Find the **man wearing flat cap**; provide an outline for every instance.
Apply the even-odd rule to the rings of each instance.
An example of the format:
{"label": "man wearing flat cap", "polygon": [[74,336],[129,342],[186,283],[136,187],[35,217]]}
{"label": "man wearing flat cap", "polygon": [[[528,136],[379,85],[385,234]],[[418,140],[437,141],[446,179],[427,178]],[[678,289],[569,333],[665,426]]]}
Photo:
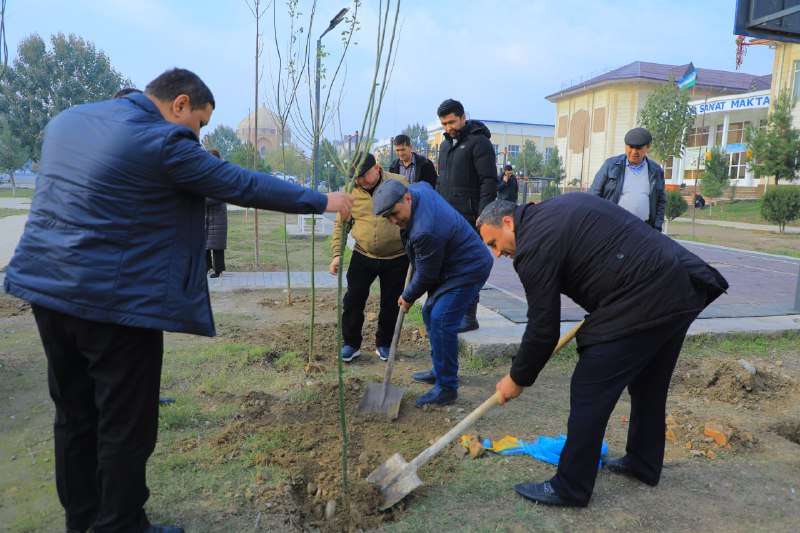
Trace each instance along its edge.
{"label": "man wearing flat cap", "polygon": [[646,157],[653,137],[645,128],[637,127],[628,131],[624,138],[625,146],[625,154],[608,158],[597,173],[588,193],[605,198],[621,206],[660,232],[662,228],[666,205],[665,183],[663,170],[658,164]]}
{"label": "man wearing flat cap", "polygon": [[387,360],[398,312],[397,300],[403,290],[408,262],[398,228],[391,224],[384,218],[373,213],[373,195],[378,185],[386,179],[393,178],[406,185],[406,179],[397,174],[385,173],[377,163],[373,154],[368,153],[359,167],[353,191],[355,201],[349,218],[343,220],[341,216],[336,216],[331,244],[333,259],[329,266],[330,273],[336,275],[340,266],[341,248],[341,224],[345,223],[346,233],[351,233],[355,241],[354,250],[347,269],[347,291],[343,299],[342,324],[343,347],[341,355],[344,362],[350,362],[360,356],[365,307],[371,285],[377,276],[380,283],[380,307],[375,341],[376,353],[383,362]]}
{"label": "man wearing flat cap", "polygon": [[428,404],[445,405],[452,403],[457,399],[458,377],[458,327],[465,313],[487,279],[493,264],[493,258],[470,223],[425,182],[415,183],[407,186],[398,180],[388,179],[379,186],[374,196],[373,208],[375,215],[386,217],[389,222],[400,227],[406,251],[414,269],[413,277],[398,299],[398,303],[405,313],[422,294],[427,292],[427,299],[422,309],[422,316],[430,340],[433,369],[412,375],[413,381],[435,385],[429,392],[416,399],[415,406],[420,407]]}

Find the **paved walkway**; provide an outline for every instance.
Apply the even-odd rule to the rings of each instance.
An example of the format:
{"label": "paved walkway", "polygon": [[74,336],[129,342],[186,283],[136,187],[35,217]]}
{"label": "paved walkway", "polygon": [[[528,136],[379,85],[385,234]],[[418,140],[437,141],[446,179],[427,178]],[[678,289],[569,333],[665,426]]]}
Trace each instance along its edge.
{"label": "paved walkway", "polygon": [[[800,310],[794,309],[800,270],[800,259],[683,241],[682,244],[719,269],[732,285],[729,291],[708,308],[690,328],[690,333],[749,331],[779,331],[800,329]],[[498,258],[482,294],[478,315],[481,329],[461,335],[468,349],[503,355],[513,355],[525,328],[527,308],[523,290],[509,258]],[[286,289],[286,272],[226,272],[219,278],[209,280],[210,291],[224,291],[269,288]],[[22,232],[26,215],[0,218],[0,269],[5,269]],[[562,297],[562,334],[585,315],[585,311],[568,298]],[[311,272],[292,272],[290,285],[297,289],[311,287]],[[337,277],[325,272],[316,272],[315,283],[317,288],[332,288],[337,286]],[[0,207],[25,208],[29,206],[29,199],[0,198]],[[717,224],[749,229],[775,231],[775,227],[731,222]],[[0,285],[6,276],[0,271]],[[699,223],[715,223],[712,221],[695,221]]]}

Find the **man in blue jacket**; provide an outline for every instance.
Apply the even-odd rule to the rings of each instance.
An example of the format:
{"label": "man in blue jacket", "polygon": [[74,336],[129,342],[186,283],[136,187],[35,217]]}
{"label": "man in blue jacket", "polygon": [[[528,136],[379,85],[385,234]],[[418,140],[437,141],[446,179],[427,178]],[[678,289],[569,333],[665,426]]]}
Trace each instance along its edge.
{"label": "man in blue jacket", "polygon": [[145,477],[146,463],[156,444],[160,379],[163,351],[163,330],[214,336],[215,332],[205,275],[203,218],[205,196],[244,206],[298,213],[339,212],[348,217],[353,197],[342,192],[325,195],[230,164],[205,151],[198,140],[199,130],[209,122],[215,103],[211,92],[198,76],[188,70],[172,69],[153,80],[143,93],[135,92],[107,101],[74,107],[57,115],[45,128],[36,192],[22,238],[8,267],[4,287],[7,292],[31,303],[47,358],[49,390],[55,405],[54,437],[57,493],[65,510],[67,531],[179,533],[180,527],[150,525],[143,508],[149,494]]}
{"label": "man in blue jacket", "polygon": [[397,302],[405,313],[423,293],[429,294],[421,312],[431,345],[433,370],[413,374],[412,380],[435,385],[429,392],[419,397],[415,403],[418,408],[428,404],[447,405],[457,400],[458,377],[458,327],[469,305],[477,295],[488,277],[494,261],[473,227],[424,181],[407,186],[396,180],[386,180],[378,187],[373,199],[374,214],[384,216],[392,223],[400,227],[409,259],[414,268],[414,275]]}

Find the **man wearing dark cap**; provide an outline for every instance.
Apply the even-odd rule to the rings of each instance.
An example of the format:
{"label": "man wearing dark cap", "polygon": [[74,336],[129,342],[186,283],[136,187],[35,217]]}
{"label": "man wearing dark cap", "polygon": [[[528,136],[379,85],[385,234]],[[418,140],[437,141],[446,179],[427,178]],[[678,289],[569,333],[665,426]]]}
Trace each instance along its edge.
{"label": "man wearing dark cap", "polygon": [[380,307],[375,341],[376,353],[383,362],[387,360],[398,312],[397,300],[403,289],[408,263],[399,229],[380,216],[373,213],[373,195],[378,185],[388,178],[397,179],[405,185],[406,181],[401,175],[384,173],[373,155],[368,153],[359,168],[353,191],[355,200],[350,216],[344,220],[339,214],[335,220],[331,244],[333,255],[329,268],[331,274],[338,275],[341,253],[341,225],[345,224],[346,232],[351,233],[355,241],[355,247],[347,269],[347,291],[343,299],[342,326],[343,345],[341,355],[343,362],[350,362],[360,356],[365,307],[373,281],[378,277],[380,284]]}
{"label": "man wearing dark cap", "polygon": [[422,309],[423,320],[430,340],[433,370],[415,373],[411,378],[415,381],[434,385],[430,391],[416,399],[415,406],[420,407],[428,404],[443,405],[452,403],[457,399],[458,377],[458,327],[469,305],[477,295],[488,277],[493,263],[491,255],[471,224],[425,182],[406,185],[396,180],[390,179],[381,184],[375,193],[373,205],[374,213],[400,227],[407,254],[414,268],[413,278],[397,300],[405,312],[422,295],[427,292],[427,299]]}
{"label": "man wearing dark cap", "polygon": [[638,127],[630,130],[624,137],[625,147],[625,154],[607,159],[597,173],[588,193],[605,198],[621,206],[660,232],[662,228],[666,205],[665,183],[663,170],[658,164],[646,157],[653,136],[645,128]]}
{"label": "man wearing dark cap", "polygon": [[516,176],[514,174],[512,165],[505,165],[503,174],[498,182],[497,191],[497,199],[506,200],[517,204],[518,198],[518,185]]}

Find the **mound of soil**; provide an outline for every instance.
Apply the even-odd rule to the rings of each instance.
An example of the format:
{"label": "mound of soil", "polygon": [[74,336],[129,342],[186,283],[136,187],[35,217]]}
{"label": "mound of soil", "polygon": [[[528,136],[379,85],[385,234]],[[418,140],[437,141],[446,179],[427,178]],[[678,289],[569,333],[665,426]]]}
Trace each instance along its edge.
{"label": "mound of soil", "polygon": [[[428,444],[425,437],[433,439],[441,432],[448,409],[418,410],[404,400],[399,420],[393,421],[384,415],[357,413],[358,405],[366,390],[366,383],[360,379],[352,378],[344,382],[344,400],[347,423],[347,457],[348,493],[345,495],[342,474],[342,442],[339,411],[338,388],[335,384],[311,383],[313,401],[293,402],[287,397],[276,397],[255,391],[243,394],[238,400],[241,411],[212,440],[220,462],[238,456],[246,440],[254,435],[288,435],[290,444],[278,446],[254,457],[252,467],[260,471],[253,485],[235,488],[246,499],[260,512],[262,525],[269,524],[279,531],[305,531],[311,528],[332,532],[344,531],[373,530],[402,511],[402,503],[386,512],[378,511],[382,498],[379,488],[364,481],[370,472],[399,450],[423,450]],[[276,484],[267,472],[267,467],[278,467],[287,476]]]}
{"label": "mound of soil", "polygon": [[765,363],[754,364],[744,360],[737,361],[709,358],[700,360],[681,361],[674,374],[671,386],[674,392],[690,394],[707,398],[708,400],[733,404],[740,407],[753,408],[764,401],[784,397],[797,385],[797,381],[789,375],[781,371],[780,367]]}

